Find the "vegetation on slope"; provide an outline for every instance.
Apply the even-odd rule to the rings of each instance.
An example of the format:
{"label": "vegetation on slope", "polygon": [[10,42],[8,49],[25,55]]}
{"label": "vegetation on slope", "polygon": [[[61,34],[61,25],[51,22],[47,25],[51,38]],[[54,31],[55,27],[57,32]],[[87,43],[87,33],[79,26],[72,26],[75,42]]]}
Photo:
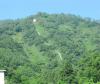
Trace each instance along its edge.
{"label": "vegetation on slope", "polygon": [[[83,18],[73,15],[67,14],[53,14],[39,13],[36,15],[25,18],[26,19],[10,20],[0,21],[0,67],[1,69],[5,69],[7,70],[6,74],[6,78],[7,84],[92,84],[97,83],[95,84],[100,84],[100,23],[99,23],[88,18]],[[33,22],[33,18],[34,19],[38,20],[35,22]]]}

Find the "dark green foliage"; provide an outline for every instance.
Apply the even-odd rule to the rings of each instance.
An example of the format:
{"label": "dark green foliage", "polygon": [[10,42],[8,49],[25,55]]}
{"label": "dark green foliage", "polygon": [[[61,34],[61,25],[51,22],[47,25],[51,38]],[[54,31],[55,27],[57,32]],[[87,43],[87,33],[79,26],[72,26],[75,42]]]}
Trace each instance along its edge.
{"label": "dark green foliage", "polygon": [[[92,20],[89,18],[84,18],[84,19],[78,16],[67,14],[53,14],[39,13],[36,15],[32,16],[25,18],[27,19],[10,20],[0,21],[0,69],[5,69],[7,70],[6,74],[6,78],[7,84],[95,84],[93,83],[98,84],[100,83],[100,23]],[[33,18],[37,19],[37,22],[33,23]]]}

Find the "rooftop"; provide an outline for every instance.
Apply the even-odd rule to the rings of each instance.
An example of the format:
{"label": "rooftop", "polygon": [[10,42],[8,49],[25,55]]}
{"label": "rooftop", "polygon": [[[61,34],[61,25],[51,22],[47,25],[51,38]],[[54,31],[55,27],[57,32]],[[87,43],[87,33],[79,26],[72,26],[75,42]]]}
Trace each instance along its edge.
{"label": "rooftop", "polygon": [[0,70],[0,72],[5,72],[7,70]]}

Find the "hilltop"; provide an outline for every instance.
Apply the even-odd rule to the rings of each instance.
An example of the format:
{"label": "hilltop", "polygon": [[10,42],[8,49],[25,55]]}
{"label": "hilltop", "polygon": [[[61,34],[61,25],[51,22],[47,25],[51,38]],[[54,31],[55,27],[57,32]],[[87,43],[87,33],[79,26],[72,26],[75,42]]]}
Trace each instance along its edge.
{"label": "hilltop", "polygon": [[84,18],[77,16],[69,14],[56,14],[38,13],[38,14],[27,17],[23,19],[12,20],[8,20],[0,21],[0,67],[1,69],[5,69],[7,70],[6,74],[6,78],[7,84],[95,84],[93,83],[99,84],[100,82],[100,23],[96,21],[89,18]]}

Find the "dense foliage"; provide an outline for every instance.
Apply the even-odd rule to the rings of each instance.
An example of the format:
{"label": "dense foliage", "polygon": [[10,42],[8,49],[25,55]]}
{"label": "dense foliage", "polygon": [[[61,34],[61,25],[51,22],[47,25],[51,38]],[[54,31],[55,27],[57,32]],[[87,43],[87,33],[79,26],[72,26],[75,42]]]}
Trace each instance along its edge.
{"label": "dense foliage", "polygon": [[[78,16],[67,14],[53,14],[39,13],[36,15],[30,16],[24,19],[10,20],[8,20],[0,21],[0,69],[6,69],[6,80],[7,84],[95,84],[100,84],[100,23],[96,21],[89,18],[82,18]],[[37,19],[34,22],[33,19]]]}

